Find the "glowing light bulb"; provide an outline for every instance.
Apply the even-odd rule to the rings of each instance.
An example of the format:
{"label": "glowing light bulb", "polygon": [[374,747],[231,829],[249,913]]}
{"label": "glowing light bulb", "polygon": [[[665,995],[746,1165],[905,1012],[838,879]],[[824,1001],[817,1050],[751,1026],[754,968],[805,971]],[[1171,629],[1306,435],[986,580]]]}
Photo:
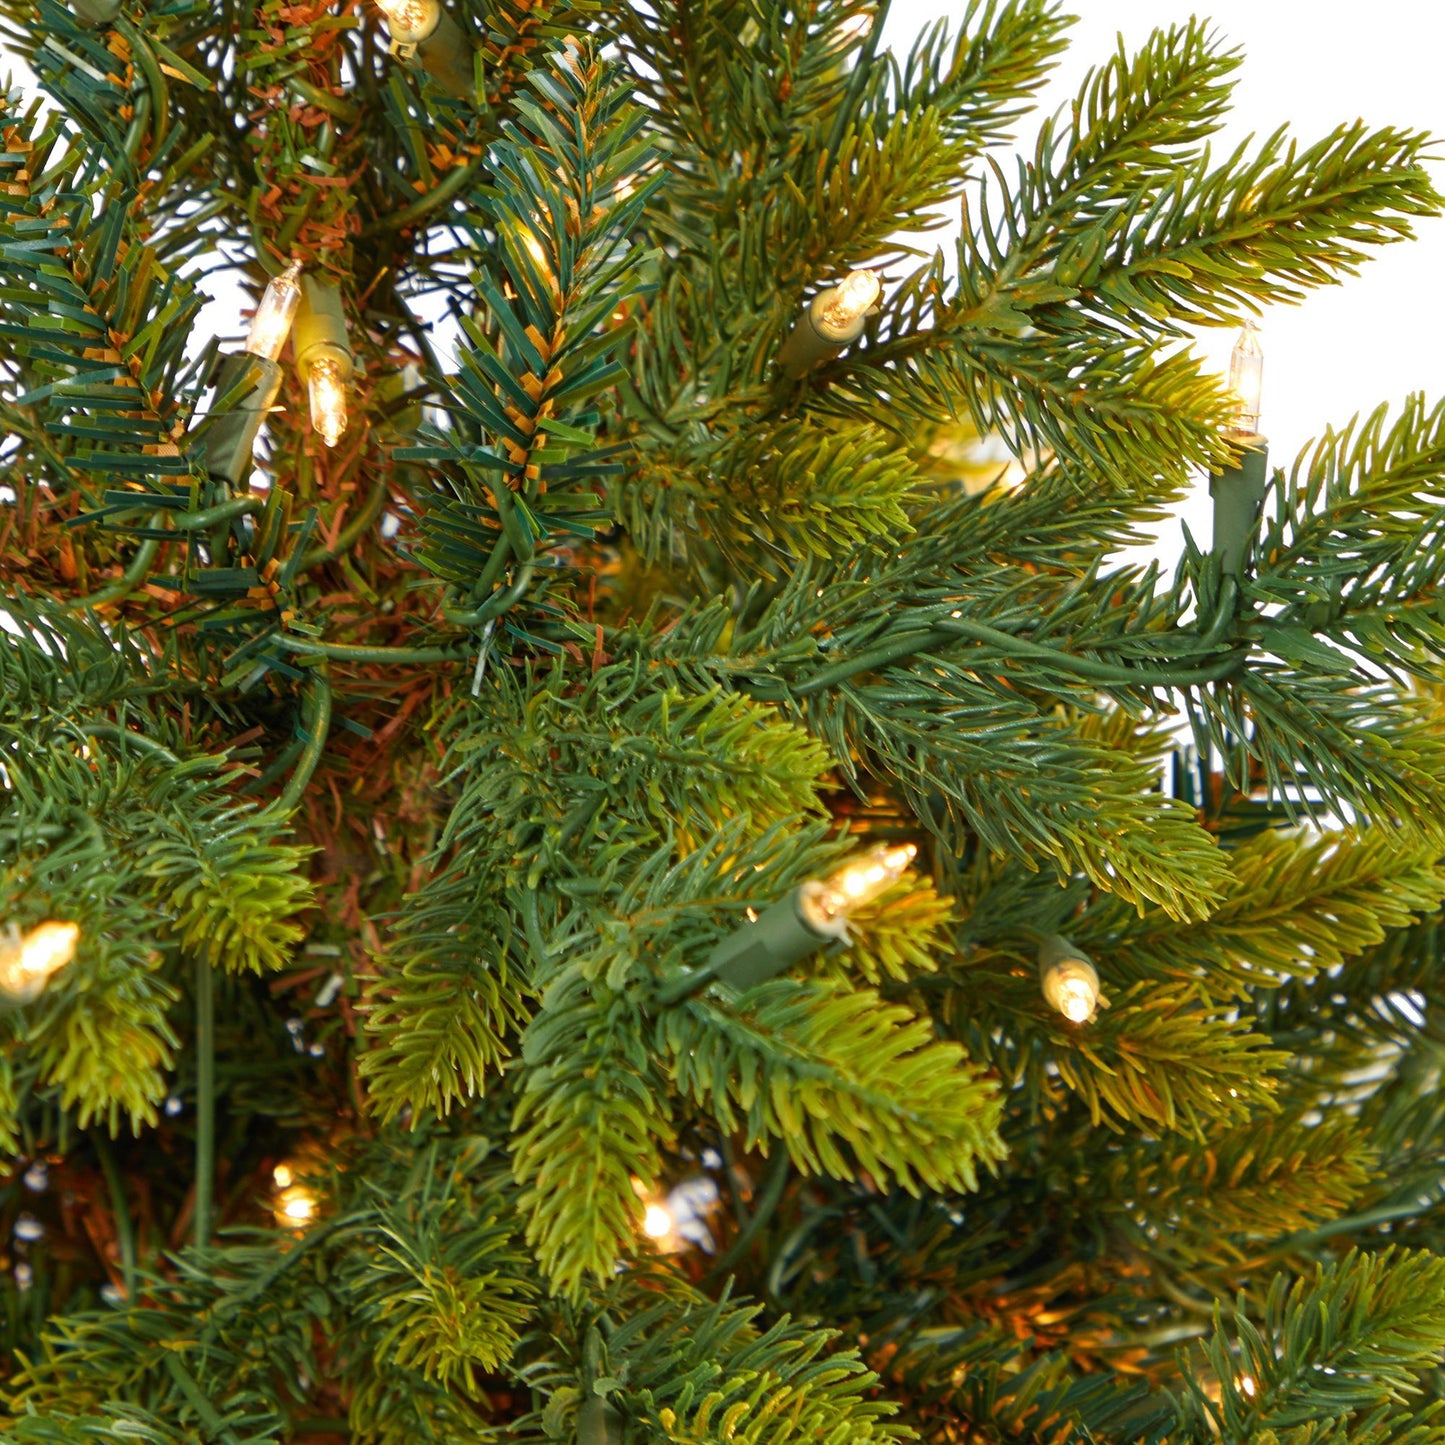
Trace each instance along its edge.
{"label": "glowing light bulb", "polygon": [[426,39],[437,28],[441,13],[440,0],[375,0],[384,15],[393,38],[400,41],[414,43]]}
{"label": "glowing light bulb", "polygon": [[308,1224],[315,1218],[318,1211],[318,1200],[313,1192],[301,1184],[292,1184],[277,1195],[273,1210],[276,1222],[284,1227],[301,1228]]}
{"label": "glowing light bulb", "polygon": [[1261,411],[1263,355],[1256,328],[1250,323],[1245,323],[1231,354],[1228,384],[1234,403],[1234,410],[1227,430],[1236,435],[1257,435]]}
{"label": "glowing light bulb", "polygon": [[1065,980],[1060,989],[1059,1009],[1071,1022],[1080,1023],[1087,1021],[1094,1013],[1097,1000],[1096,992],[1085,979],[1074,978]]}
{"label": "glowing light bulb", "polygon": [[850,272],[839,285],[831,290],[817,317],[818,325],[826,332],[851,332],[875,304],[881,294],[881,281],[875,272],[864,270]]}
{"label": "glowing light bulb", "polygon": [[272,278],[266,287],[251,324],[244,348],[246,352],[276,362],[287,338],[301,299],[300,277],[302,268],[300,262],[293,262],[279,275]]}
{"label": "glowing light bulb", "polygon": [[276,1165],[273,1171],[273,1180],[278,1189],[288,1188],[294,1181],[294,1175],[290,1166],[284,1163]]}
{"label": "glowing light bulb", "polygon": [[1246,1373],[1238,1377],[1237,1384],[1242,1393],[1248,1398],[1255,1398],[1257,1388],[1254,1378]]}
{"label": "glowing light bulb", "polygon": [[73,959],[80,936],[80,927],[74,923],[47,921],[21,935],[14,927],[0,945],[0,995],[13,1002],[28,1002],[39,995],[52,975]]}
{"label": "glowing light bulb", "polygon": [[800,895],[800,904],[806,919],[822,931],[833,932],[855,911],[878,897],[903,875],[918,851],[913,844],[899,846],[879,845],[848,864],[824,881],[805,883]]}
{"label": "glowing light bulb", "polygon": [[1097,972],[1092,962],[1066,939],[1055,937],[1043,941],[1039,950],[1040,982],[1046,1001],[1072,1023],[1082,1024],[1090,1021],[1100,1007],[1108,1007],[1108,1001],[1103,997]]}
{"label": "glowing light bulb", "polygon": [[337,359],[324,354],[312,358],[308,368],[308,390],[312,425],[322,437],[328,447],[336,447],[347,426],[346,380]]}
{"label": "glowing light bulb", "polygon": [[643,1223],[643,1231],[649,1238],[663,1239],[673,1232],[674,1222],[669,1210],[659,1203],[650,1203],[646,1205]]}

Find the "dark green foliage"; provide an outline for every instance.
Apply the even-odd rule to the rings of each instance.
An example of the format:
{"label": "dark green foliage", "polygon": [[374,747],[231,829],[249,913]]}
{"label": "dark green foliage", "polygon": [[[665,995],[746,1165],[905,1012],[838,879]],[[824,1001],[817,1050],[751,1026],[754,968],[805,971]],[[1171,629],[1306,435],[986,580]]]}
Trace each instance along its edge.
{"label": "dark green foliage", "polygon": [[[179,954],[203,948],[217,966],[233,971],[275,970],[302,934],[293,917],[309,900],[310,888],[300,868],[308,850],[282,842],[263,810],[228,793],[225,758],[162,743],[173,730],[132,679],[140,661],[135,644],[76,621],[20,610],[20,631],[0,637],[0,733],[7,757],[0,853],[0,910],[11,924],[27,929],[48,918],[76,923],[82,932],[68,990],[48,992],[22,1018],[5,1014],[7,1073],[27,1091],[54,1085],[82,1128],[99,1118],[115,1133],[124,1117],[135,1131],[154,1122],[177,1043],[172,1019]],[[11,1139],[16,1097],[0,1126]]]}
{"label": "dark green foliage", "polygon": [[[1121,561],[1228,452],[1225,396],[1186,338],[1341,278],[1438,209],[1421,134],[1355,125],[1211,153],[1243,54],[1195,20],[1105,57],[1055,117],[1025,121],[1069,22],[1048,0],[972,0],[898,60],[879,49],[886,6],[753,0],[452,0],[457,33],[479,50],[476,94],[453,96],[391,59],[375,8],[296,0],[128,0],[94,25],[57,0],[0,0],[5,27],[53,104],[0,99],[0,621],[0,963],[19,930],[48,919],[79,924],[80,950],[33,1002],[0,1013],[0,1434],[28,1445],[533,1442],[633,1445],[1077,1444],[1442,1445],[1445,796],[1441,687],[1445,413],[1417,398],[1326,435],[1272,479],[1252,572],[1235,579],[1192,542],[1175,576]],[[204,474],[213,345],[194,332],[206,271],[241,268],[253,293],[293,255],[338,288],[357,364],[348,431],[323,448],[291,356],[257,461],[268,485],[230,488]],[[915,845],[913,867],[791,971],[741,992],[705,972],[714,949],[759,913],[878,842]],[[859,339],[799,377],[778,374],[777,351],[819,290],[866,266],[885,284]],[[1039,940],[1062,933],[1097,963],[1101,1009],[1073,1023],[1040,990]],[[942,206],[964,209],[953,257],[920,246]],[[664,1197],[678,1217],[661,1246],[642,1227]]]}
{"label": "dark green foliage", "polygon": [[[1438,1257],[1385,1250],[1377,1254],[1353,1253],[1317,1271],[1311,1281],[1275,1278],[1258,1323],[1239,1312],[1227,1330],[1216,1309],[1216,1330],[1203,1348],[1220,1386],[1217,1404],[1193,1381],[1184,1400],[1185,1418],[1213,1418],[1223,1440],[1245,1440],[1262,1427],[1281,1430],[1373,1411],[1385,1407],[1404,1423],[1411,1408],[1410,1397],[1418,1394],[1417,1373],[1438,1358],[1445,1341],[1445,1266]],[[1240,1382],[1247,1377],[1253,1387],[1246,1390]]]}

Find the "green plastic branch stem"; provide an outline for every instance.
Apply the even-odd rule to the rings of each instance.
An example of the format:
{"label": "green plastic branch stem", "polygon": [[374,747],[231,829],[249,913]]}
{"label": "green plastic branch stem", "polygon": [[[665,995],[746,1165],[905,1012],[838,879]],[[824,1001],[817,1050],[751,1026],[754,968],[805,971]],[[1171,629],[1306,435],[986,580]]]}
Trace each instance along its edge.
{"label": "green plastic branch stem", "polygon": [[389,212],[362,228],[362,237],[401,230],[427,215],[466,187],[481,169],[486,157],[481,156],[462,166],[455,167],[432,189],[399,211]]}
{"label": "green plastic branch stem", "polygon": [[466,654],[445,648],[411,648],[330,643],[301,637],[288,633],[278,633],[270,640],[283,650],[296,654],[356,663],[383,663],[387,664],[428,663],[462,660]]}
{"label": "green plastic branch stem", "polygon": [[389,496],[389,487],[384,476],[378,479],[362,508],[339,532],[334,543],[318,545],[303,555],[297,573],[303,573],[316,566],[346,554],[375,521],[380,514]]}
{"label": "green plastic branch stem", "polygon": [[[63,604],[67,609],[81,611],[98,607],[122,600],[143,583],[145,575],[152,564],[161,545],[161,538],[151,537],[142,541],[129,565],[119,578],[94,592],[68,601]],[[164,511],[157,511],[151,518],[151,528],[160,529],[164,524]]]}
{"label": "green plastic branch stem", "polygon": [[658,1000],[667,1007],[695,993],[715,980],[743,991],[778,975],[797,961],[837,941],[839,934],[819,932],[806,917],[802,908],[803,888],[798,887],[721,940],[700,969],[679,975],[661,988]]}
{"label": "green plastic branch stem", "polygon": [[276,813],[289,814],[298,806],[319,763],[330,729],[332,710],[332,689],[322,663],[312,672],[308,714],[304,717],[306,742],[296,767],[285,788],[267,811]]}
{"label": "green plastic branch stem", "polygon": [[122,1279],[127,1306],[133,1304],[136,1298],[136,1264],[137,1260],[134,1222],[129,1209],[123,1184],[111,1146],[101,1131],[97,1129],[90,1134],[110,1196],[121,1259]]}
{"label": "green plastic branch stem", "polygon": [[1145,663],[1135,667],[1122,667],[1060,652],[1040,644],[1035,644],[976,622],[950,618],[937,621],[934,628],[947,634],[958,635],[1009,650],[1012,655],[1048,663],[1082,678],[1123,685],[1149,685],[1184,687],[1222,680],[1237,671],[1243,660],[1241,654],[1232,653],[1204,666],[1193,668],[1170,668]]}
{"label": "green plastic branch stem", "polygon": [[195,956],[196,1026],[196,1121],[194,1199],[193,1219],[195,1244],[201,1251],[209,1246],[212,1230],[215,1148],[215,1017],[214,978],[208,949],[202,947]]}
{"label": "green plastic branch stem", "polygon": [[115,29],[125,39],[146,81],[153,104],[152,132],[157,145],[165,139],[169,128],[169,88],[164,74],[145,34],[121,15],[114,18]]}
{"label": "green plastic branch stem", "polygon": [[1246,573],[1250,564],[1264,499],[1269,483],[1266,438],[1256,435],[1234,438],[1242,449],[1239,463],[1210,475],[1210,493],[1213,500],[1213,523],[1212,554],[1220,560],[1223,576],[1238,578]]}
{"label": "green plastic branch stem", "polygon": [[241,516],[258,512],[264,509],[265,501],[262,497],[249,493],[243,496],[227,500],[193,513],[167,512],[167,518],[172,521],[178,533],[201,530],[236,519]]}
{"label": "green plastic branch stem", "polygon": [[113,724],[84,724],[78,729],[86,736],[112,740],[135,746],[143,752],[174,766],[179,766],[181,761],[173,752],[162,744],[144,735]]}
{"label": "green plastic branch stem", "polygon": [[890,642],[827,667],[790,692],[796,697],[805,697],[834,686],[853,677],[913,656],[944,637],[962,637],[994,647],[1007,657],[1046,663],[1063,673],[1084,679],[1119,686],[1187,687],[1222,680],[1237,672],[1243,661],[1243,653],[1235,651],[1199,668],[1166,668],[1151,664],[1123,667],[1059,651],[966,619],[945,618],[932,621],[928,626],[909,631]]}

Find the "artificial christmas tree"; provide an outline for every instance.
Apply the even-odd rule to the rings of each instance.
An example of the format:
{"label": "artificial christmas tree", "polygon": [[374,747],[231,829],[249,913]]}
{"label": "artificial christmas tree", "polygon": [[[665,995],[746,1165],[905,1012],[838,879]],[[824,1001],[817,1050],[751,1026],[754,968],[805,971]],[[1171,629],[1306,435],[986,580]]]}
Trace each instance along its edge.
{"label": "artificial christmas tree", "polygon": [[[613,3],[0,0],[12,36],[52,102],[5,96],[0,243],[4,426],[0,1099],[4,1438],[23,1442],[808,1441],[1445,1441],[1440,985],[1445,727],[1436,690],[1445,626],[1445,413],[1414,400],[1328,435],[1286,470],[1267,471],[1254,403],[1204,373],[1183,338],[1340,276],[1437,208],[1419,135],[1350,125],[1303,150],[1280,135],[1210,159],[1238,58],[1192,22],[1106,60],[1011,173],[991,163],[1063,45],[1066,19],[1044,0],[981,1],[894,61],[870,4]],[[1203,470],[1214,476],[1216,536],[1169,577],[1109,560],[1167,514]],[[203,275],[240,267],[262,308],[243,347],[195,335]],[[905,237],[966,200],[958,255],[916,261]],[[1026,475],[1010,490],[985,459],[1001,439]]]}

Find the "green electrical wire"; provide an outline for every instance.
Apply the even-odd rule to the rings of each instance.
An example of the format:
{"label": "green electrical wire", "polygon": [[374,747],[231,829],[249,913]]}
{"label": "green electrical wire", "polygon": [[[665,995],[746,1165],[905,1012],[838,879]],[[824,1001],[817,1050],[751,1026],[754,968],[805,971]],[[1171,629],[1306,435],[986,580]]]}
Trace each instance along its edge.
{"label": "green electrical wire", "polygon": [[332,691],[329,679],[320,668],[312,673],[309,696],[311,704],[310,715],[304,718],[307,735],[306,744],[296,768],[282,793],[271,806],[270,811],[290,814],[299,803],[319,763],[329,733],[332,713]]}

